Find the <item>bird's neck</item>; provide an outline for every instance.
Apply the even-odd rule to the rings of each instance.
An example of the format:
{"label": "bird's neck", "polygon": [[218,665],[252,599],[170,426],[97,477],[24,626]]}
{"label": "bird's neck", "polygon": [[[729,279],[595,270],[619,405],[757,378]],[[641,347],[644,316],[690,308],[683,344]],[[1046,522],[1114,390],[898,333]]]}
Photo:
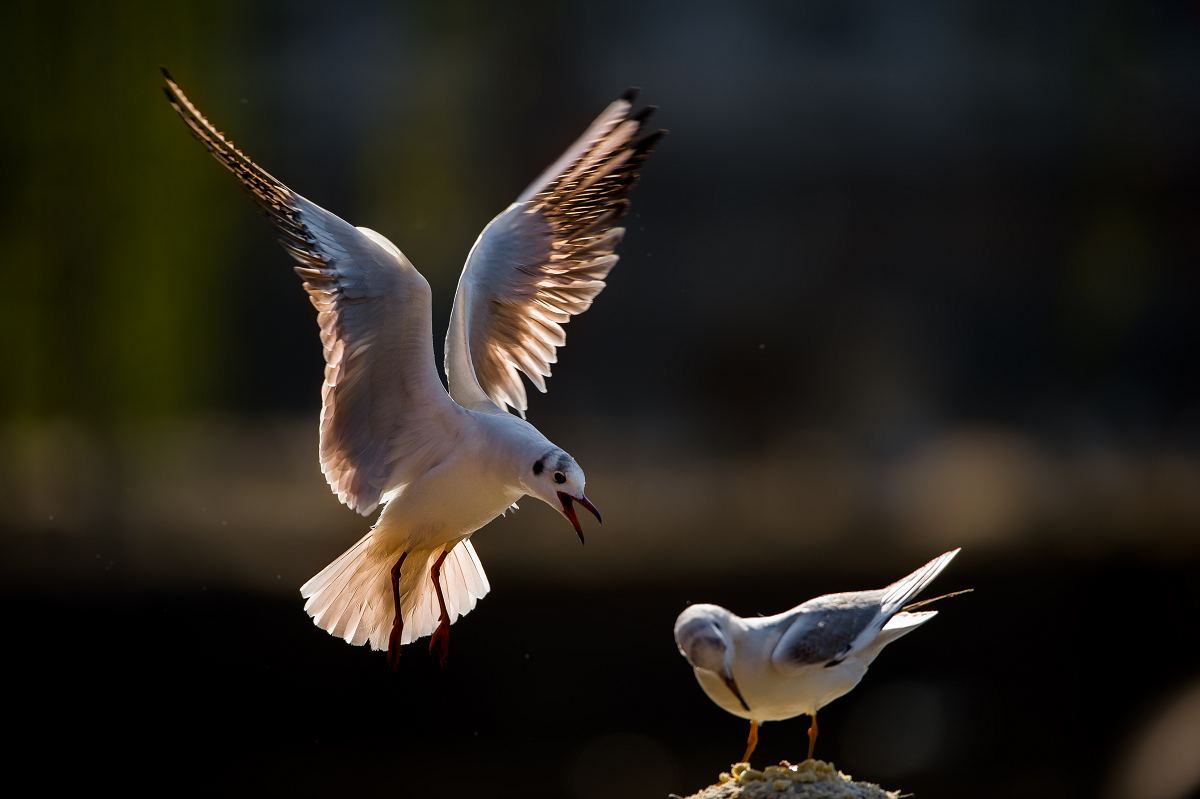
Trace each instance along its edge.
{"label": "bird's neck", "polygon": [[478,414],[477,422],[484,433],[482,450],[480,456],[490,462],[491,471],[498,476],[509,490],[516,492],[517,496],[525,493],[521,478],[525,472],[531,470],[534,462],[548,451],[556,448],[544,435],[529,423],[513,415]]}

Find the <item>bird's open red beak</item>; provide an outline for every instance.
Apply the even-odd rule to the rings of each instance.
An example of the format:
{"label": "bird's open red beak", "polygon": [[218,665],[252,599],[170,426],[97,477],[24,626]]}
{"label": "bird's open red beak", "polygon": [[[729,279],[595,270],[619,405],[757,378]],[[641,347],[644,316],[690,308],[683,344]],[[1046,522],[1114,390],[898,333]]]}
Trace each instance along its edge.
{"label": "bird's open red beak", "polygon": [[594,505],[584,496],[577,499],[564,492],[558,492],[558,496],[562,505],[564,514],[573,525],[582,543],[585,543],[581,526],[573,506],[573,501],[577,501],[594,515],[602,525],[602,520],[600,514]]}

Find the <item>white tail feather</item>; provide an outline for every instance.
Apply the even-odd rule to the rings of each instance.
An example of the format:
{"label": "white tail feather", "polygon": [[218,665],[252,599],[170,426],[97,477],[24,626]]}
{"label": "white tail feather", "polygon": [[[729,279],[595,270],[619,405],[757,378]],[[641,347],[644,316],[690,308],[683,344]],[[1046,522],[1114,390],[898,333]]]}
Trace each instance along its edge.
{"label": "white tail feather", "polygon": [[[307,599],[305,609],[319,627],[355,645],[370,644],[374,650],[386,649],[394,617],[394,606],[391,583],[391,570],[400,553],[380,544],[378,537],[369,533],[301,587],[301,595]],[[404,626],[401,643],[405,644],[431,634],[439,623],[440,611],[430,573],[433,564],[445,547],[410,551],[401,570],[399,589]],[[441,583],[450,623],[469,612],[491,589],[479,559],[468,539],[462,539],[448,552],[441,569]]]}
{"label": "white tail feather", "polygon": [[937,615],[937,611],[923,611],[919,612],[901,612],[892,617],[883,628],[883,633],[894,632],[898,634],[892,636],[890,640],[894,640]]}
{"label": "white tail feather", "polygon": [[890,619],[879,634],[871,642],[856,653],[856,657],[868,665],[874,660],[885,646],[911,632],[936,615],[938,611],[924,611],[915,613],[905,612],[898,613]]}
{"label": "white tail feather", "polygon": [[934,559],[904,578],[887,587],[886,592],[882,600],[882,613],[889,617],[927,586],[949,563],[959,553],[960,548],[946,553]]}
{"label": "white tail feather", "polygon": [[[869,655],[868,664],[884,646],[930,618],[937,612],[917,613],[904,613],[901,609],[908,604],[909,600],[925,588],[950,562],[960,552],[961,547],[941,555],[907,576],[885,588],[879,613],[874,622],[859,634],[850,647],[850,651],[863,653],[872,646],[874,654]],[[905,621],[897,622],[895,627],[891,626],[893,621],[903,616]],[[890,629],[896,632],[889,637],[885,631]],[[880,636],[886,639],[877,644]]]}

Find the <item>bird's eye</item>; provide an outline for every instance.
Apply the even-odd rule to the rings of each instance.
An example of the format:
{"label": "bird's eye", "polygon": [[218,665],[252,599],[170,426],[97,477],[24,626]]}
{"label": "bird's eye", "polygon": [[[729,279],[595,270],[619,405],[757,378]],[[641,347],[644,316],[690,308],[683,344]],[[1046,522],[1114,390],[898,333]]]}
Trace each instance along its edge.
{"label": "bird's eye", "polygon": [[565,475],[561,472],[555,472],[554,477],[555,482],[559,484],[565,483],[566,479]]}

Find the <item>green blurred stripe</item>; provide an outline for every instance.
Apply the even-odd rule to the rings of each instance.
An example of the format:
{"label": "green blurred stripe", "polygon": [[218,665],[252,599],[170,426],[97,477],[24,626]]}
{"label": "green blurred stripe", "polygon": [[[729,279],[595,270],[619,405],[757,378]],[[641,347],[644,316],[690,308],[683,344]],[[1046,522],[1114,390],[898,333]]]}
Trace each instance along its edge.
{"label": "green blurred stripe", "polygon": [[221,337],[234,219],[221,172],[203,159],[161,96],[158,64],[214,81],[238,62],[241,51],[231,3],[116,4],[19,2],[6,4],[0,29],[0,63],[8,79],[0,83],[0,100],[6,110],[2,136],[6,158],[0,232],[6,250],[0,268],[10,293],[0,330],[8,344],[9,390],[0,392],[0,414],[11,419],[67,415],[99,421],[175,413],[214,403],[221,391],[220,370],[214,368],[230,343]]}

